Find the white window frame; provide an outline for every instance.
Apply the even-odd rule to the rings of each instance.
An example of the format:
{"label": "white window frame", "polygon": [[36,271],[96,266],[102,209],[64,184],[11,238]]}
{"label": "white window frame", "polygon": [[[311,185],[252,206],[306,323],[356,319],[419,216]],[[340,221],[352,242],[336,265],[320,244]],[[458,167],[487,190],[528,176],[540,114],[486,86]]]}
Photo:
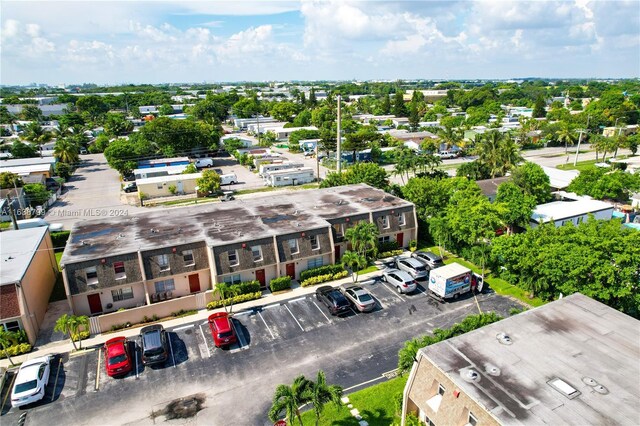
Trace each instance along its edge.
{"label": "white window frame", "polygon": [[[260,245],[255,245],[257,246],[251,246],[252,256],[254,262],[259,262],[263,260],[263,255],[262,250]],[[256,251],[258,255],[257,257],[256,255]]]}
{"label": "white window frame", "polygon": [[[301,251],[299,249],[298,240],[295,238],[288,240],[288,244],[290,249],[291,254],[297,254]],[[293,245],[292,243],[293,241]]]}
{"label": "white window frame", "polygon": [[[195,260],[193,252],[193,250],[184,250],[182,253],[183,259],[185,266],[191,266],[195,265]],[[187,260],[187,256],[190,256],[191,260]]]}
{"label": "white window frame", "polygon": [[470,411],[469,410],[467,426],[468,425],[471,426],[477,426],[478,420],[476,416]]}
{"label": "white window frame", "polygon": [[[239,264],[239,259],[238,255],[237,250],[231,250],[227,251],[229,266],[238,266]],[[232,256],[234,260],[232,262]]]}
{"label": "white window frame", "polygon": [[382,225],[383,229],[386,229],[390,228],[390,224],[389,215],[386,215],[382,216]]}
{"label": "white window frame", "polygon": [[309,259],[307,262],[307,269],[311,269],[319,267],[324,266],[324,261],[323,257],[317,257],[319,258]]}
{"label": "white window frame", "polygon": [[320,250],[320,245],[318,237],[318,235],[313,235],[311,236],[310,237],[311,249],[315,251],[316,250]]}
{"label": "white window frame", "polygon": [[387,243],[391,241],[391,239],[389,235],[385,235],[387,236],[379,236],[378,238],[378,242],[379,244],[383,243]]}
{"label": "white window frame", "polygon": [[223,282],[226,284],[237,284],[241,282],[242,282],[241,275],[242,274],[231,274],[233,275],[228,275],[224,277],[223,278]]}
{"label": "white window frame", "polygon": [[[126,279],[126,269],[125,264],[122,260],[118,262],[114,262],[113,264],[113,268],[116,280]],[[118,264],[122,264],[122,272],[118,272],[116,269],[116,265],[120,265]]]}
{"label": "white window frame", "polygon": [[158,182],[157,187],[158,190],[162,190],[163,188],[163,183],[159,183]]}
{"label": "white window frame", "polygon": [[156,255],[156,261],[158,264],[161,272],[168,271],[170,271],[171,267],[170,269],[169,256],[166,254]]}
{"label": "white window frame", "polygon": [[116,290],[111,290],[112,298],[114,302],[118,302],[135,298],[134,294],[133,289],[132,287],[122,287],[124,288],[114,289]]}
{"label": "white window frame", "polygon": [[[159,293],[176,290],[175,289],[175,284],[174,279],[170,278],[171,279],[162,280],[154,282],[154,289],[156,294]],[[161,286],[161,288],[158,287]]]}
{"label": "white window frame", "polygon": [[[97,285],[99,281],[98,279],[97,272],[97,268],[96,266],[92,266],[85,269],[85,273],[86,281],[87,285]],[[96,277],[89,277],[89,273],[94,273]]]}
{"label": "white window frame", "polygon": [[405,226],[406,224],[406,222],[405,213],[402,212],[397,214],[398,221],[398,225],[401,226]]}
{"label": "white window frame", "polygon": [[[6,321],[0,324],[0,328],[7,332],[12,331],[18,331],[23,329],[22,322],[18,319],[14,319],[12,320]],[[16,323],[18,328],[11,328],[7,327],[8,322],[9,323]]]}

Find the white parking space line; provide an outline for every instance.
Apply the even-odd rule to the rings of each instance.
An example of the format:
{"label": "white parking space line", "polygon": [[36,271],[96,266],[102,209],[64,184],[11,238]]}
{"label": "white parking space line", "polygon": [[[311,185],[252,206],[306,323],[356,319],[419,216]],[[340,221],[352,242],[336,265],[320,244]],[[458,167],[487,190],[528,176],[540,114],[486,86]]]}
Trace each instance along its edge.
{"label": "white parking space line", "polygon": [[327,320],[330,324],[331,322],[330,318],[324,313],[324,312],[316,303],[312,301],[313,304]]}
{"label": "white parking space line", "polygon": [[245,315],[249,315],[253,313],[252,311],[240,311],[242,312],[234,313],[234,317]]}
{"label": "white parking space line", "polygon": [[249,346],[244,338],[244,333],[236,328],[234,322],[233,324],[233,320],[231,323],[235,333],[239,341],[239,348],[228,351],[231,353],[237,352],[241,350],[248,349]]}
{"label": "white parking space line", "polygon": [[170,348],[171,354],[172,359],[174,368],[176,368],[175,358],[174,353],[172,347],[171,339],[169,337],[168,339]]}
{"label": "white parking space line", "polygon": [[57,384],[59,376],[59,373],[62,366],[62,359],[60,358],[58,363],[58,367],[56,373],[53,390],[51,397],[50,402],[52,402],[55,396],[56,392]]}
{"label": "white parking space line", "polygon": [[405,300],[393,289],[385,282],[382,282],[383,286],[389,291],[396,297],[400,300],[403,301]]}
{"label": "white parking space line", "polygon": [[416,286],[416,289],[421,293],[426,296],[428,296],[426,292],[421,289],[420,286]]}
{"label": "white parking space line", "polygon": [[291,311],[286,304],[284,306],[291,315],[295,321],[301,329],[302,331],[306,331],[305,330],[294,315]]}
{"label": "white parking space line", "polygon": [[206,348],[207,348],[208,356],[211,357],[211,352],[204,333],[201,326],[208,323],[203,323],[198,327],[202,335]]}
{"label": "white parking space line", "polygon": [[275,339],[275,336],[271,330],[262,316],[260,312],[258,312],[258,314],[264,324],[267,328],[273,339]]}
{"label": "white parking space line", "polygon": [[268,305],[263,307],[263,309],[270,309],[275,307],[279,307],[281,305],[278,303],[270,305]]}
{"label": "white parking space line", "polygon": [[289,303],[300,301],[308,299],[307,298],[306,296],[302,296],[304,297],[300,297],[295,299],[288,300],[288,304]]}
{"label": "white parking space line", "polygon": [[175,328],[171,331],[179,331],[194,327],[196,325],[192,324],[190,325],[188,325],[177,328]]}

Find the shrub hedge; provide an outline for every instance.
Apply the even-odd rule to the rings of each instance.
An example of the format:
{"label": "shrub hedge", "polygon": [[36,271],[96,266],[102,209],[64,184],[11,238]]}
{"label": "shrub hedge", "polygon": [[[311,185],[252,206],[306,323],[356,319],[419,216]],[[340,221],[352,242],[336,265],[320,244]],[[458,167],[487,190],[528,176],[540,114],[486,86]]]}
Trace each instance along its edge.
{"label": "shrub hedge", "polygon": [[340,279],[346,277],[349,273],[345,270],[332,274],[331,273],[322,275],[313,276],[301,282],[301,287],[305,287],[322,283],[329,281]]}
{"label": "shrub hedge", "polygon": [[390,241],[386,242],[383,242],[378,244],[378,252],[381,253],[386,252],[390,252],[399,249],[399,247],[397,241]]}
{"label": "shrub hedge", "polygon": [[260,283],[256,280],[248,281],[235,284],[218,283],[216,287],[221,293],[226,298],[252,293],[259,292],[260,290]]}
{"label": "shrub hedge", "polygon": [[53,232],[50,234],[52,239],[52,241],[54,248],[63,248],[65,247],[70,235],[70,231],[61,231],[57,232]]}
{"label": "shrub hedge", "polygon": [[251,300],[259,299],[262,295],[261,291],[256,292],[244,294],[235,296],[221,300],[217,300],[207,303],[207,309],[209,310],[218,308],[223,306],[232,304],[239,303]]}
{"label": "shrub hedge", "polygon": [[309,278],[319,276],[321,275],[334,274],[344,271],[344,266],[338,264],[334,265],[327,265],[314,268],[308,269],[300,273],[300,280],[303,281],[307,280]]}
{"label": "shrub hedge", "polygon": [[80,331],[77,333],[75,333],[71,336],[73,340],[77,342],[78,341],[86,339],[90,336],[90,332],[88,331]]}
{"label": "shrub hedge", "polygon": [[379,254],[378,258],[382,259],[383,258],[392,257],[401,255],[404,251],[402,249],[399,249],[395,250],[387,251],[383,252],[379,253]]}
{"label": "shrub hedge", "polygon": [[23,354],[31,351],[32,347],[29,343],[22,343],[8,347],[4,350],[0,350],[0,358],[6,358],[8,353],[8,356],[15,356]]}
{"label": "shrub hedge", "polygon": [[274,292],[291,288],[291,279],[288,275],[283,277],[279,277],[271,280],[269,286],[271,291]]}

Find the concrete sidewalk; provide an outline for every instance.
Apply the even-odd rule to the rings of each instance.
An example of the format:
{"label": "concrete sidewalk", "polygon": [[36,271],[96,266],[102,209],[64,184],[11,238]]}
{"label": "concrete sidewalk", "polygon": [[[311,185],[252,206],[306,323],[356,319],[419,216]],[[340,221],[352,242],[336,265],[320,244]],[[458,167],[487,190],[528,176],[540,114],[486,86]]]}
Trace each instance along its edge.
{"label": "concrete sidewalk", "polygon": [[[254,307],[282,302],[291,299],[315,293],[319,285],[305,287],[295,287],[291,290],[275,294],[264,295],[259,299],[233,305],[233,312],[250,309]],[[31,359],[43,356],[64,354],[74,350],[73,345],[68,338],[62,341],[50,342],[36,348],[27,354],[11,357],[14,363],[18,364]],[[83,349],[93,350],[100,347],[110,338],[118,336],[133,337],[138,335],[141,328],[150,324],[143,324],[125,330],[121,330],[111,333],[106,333],[95,335],[82,341]],[[216,312],[224,311],[224,307],[213,310],[202,309],[196,314],[159,322],[166,328],[172,328],[195,322],[206,321],[209,315]],[[321,284],[336,287],[353,284],[352,276]],[[358,283],[380,276],[381,270],[358,275]],[[10,368],[12,366],[7,359],[1,359],[0,367]],[[378,266],[383,265],[384,260],[378,260],[374,263]]]}

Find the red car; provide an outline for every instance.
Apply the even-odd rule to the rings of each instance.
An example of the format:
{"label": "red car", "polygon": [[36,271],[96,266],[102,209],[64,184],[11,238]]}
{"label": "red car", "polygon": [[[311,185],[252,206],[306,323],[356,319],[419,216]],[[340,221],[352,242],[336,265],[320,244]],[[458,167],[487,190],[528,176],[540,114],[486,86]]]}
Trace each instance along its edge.
{"label": "red car", "polygon": [[103,347],[105,358],[105,364],[107,373],[110,377],[114,377],[124,375],[128,373],[132,370],[133,366],[128,346],[128,343],[125,337],[116,337],[106,341]]}
{"label": "red car", "polygon": [[237,338],[229,317],[226,312],[213,313],[208,318],[208,322],[214,341],[215,346],[218,347],[227,346],[237,342]]}

